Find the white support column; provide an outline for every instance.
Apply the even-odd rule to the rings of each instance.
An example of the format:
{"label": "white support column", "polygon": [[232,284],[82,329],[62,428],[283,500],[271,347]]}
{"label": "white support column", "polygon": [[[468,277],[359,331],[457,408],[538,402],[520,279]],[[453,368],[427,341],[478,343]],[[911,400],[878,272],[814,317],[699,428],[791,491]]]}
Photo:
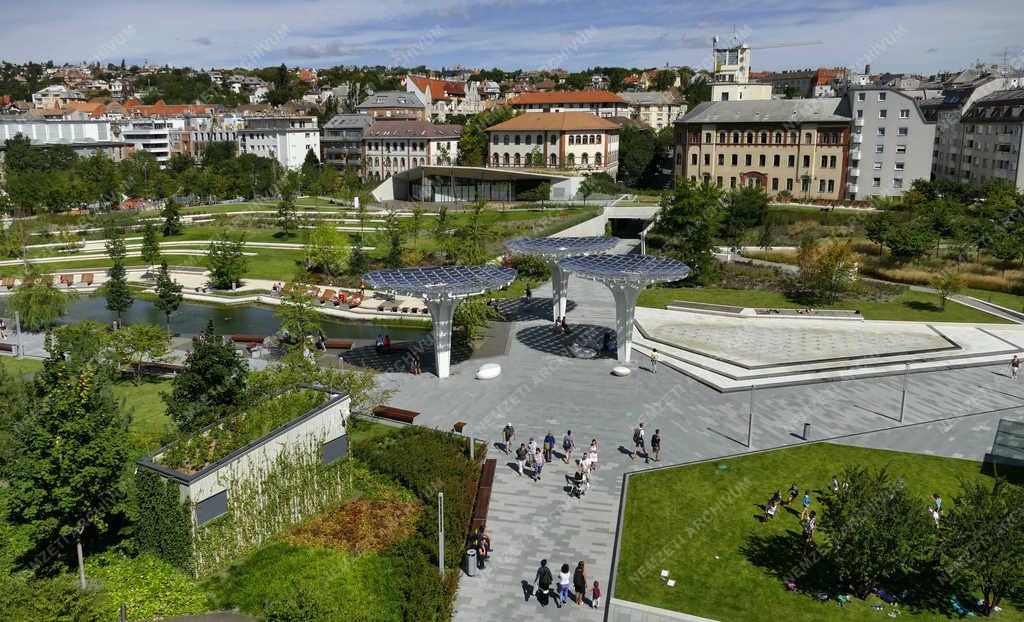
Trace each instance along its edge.
{"label": "white support column", "polygon": [[441,299],[425,300],[432,318],[434,347],[437,376],[441,378],[447,378],[450,374],[451,339],[452,335],[452,324],[454,311],[459,302],[458,299],[445,298]]}
{"label": "white support column", "polygon": [[557,321],[566,314],[567,304],[567,292],[569,272],[561,269],[556,261],[551,261],[549,264],[551,274],[552,290],[552,299],[553,321]]}
{"label": "white support column", "polygon": [[636,301],[644,285],[640,283],[630,284],[607,284],[613,295],[616,307],[616,327],[617,357],[619,362],[627,363],[630,361],[632,346],[632,339]]}

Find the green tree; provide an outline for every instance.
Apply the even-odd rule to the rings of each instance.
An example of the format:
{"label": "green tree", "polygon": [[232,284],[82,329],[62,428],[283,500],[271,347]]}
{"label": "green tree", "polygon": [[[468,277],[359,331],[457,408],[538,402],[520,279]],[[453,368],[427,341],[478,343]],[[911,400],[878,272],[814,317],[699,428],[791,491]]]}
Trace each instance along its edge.
{"label": "green tree", "polygon": [[402,231],[401,224],[397,215],[394,211],[390,211],[385,219],[384,229],[388,242],[388,252],[385,258],[385,267],[398,268],[402,267]]}
{"label": "green tree", "polygon": [[35,264],[28,264],[23,270],[21,275],[22,283],[10,295],[7,300],[6,310],[8,314],[18,314],[23,328],[30,330],[45,328],[67,313],[71,303],[77,295],[73,290],[61,289],[56,287],[51,276],[44,274]]}
{"label": "green tree", "polygon": [[173,379],[171,392],[163,394],[169,416],[175,421],[180,431],[184,433],[192,433],[208,425],[229,410],[233,411],[242,409],[245,392],[247,367],[245,362],[236,351],[232,344],[216,333],[211,320],[203,332],[192,339],[192,349],[186,357],[184,369]]}
{"label": "green tree", "polygon": [[463,299],[456,307],[453,318],[453,336],[457,343],[472,347],[479,339],[490,325],[491,320],[498,319],[498,312],[482,297],[477,296]]}
{"label": "green tree", "polygon": [[33,544],[30,565],[37,569],[51,567],[61,559],[50,553],[52,546],[67,556],[67,547],[91,534],[100,538],[110,530],[113,516],[121,509],[122,483],[129,454],[127,422],[111,392],[108,378],[90,364],[72,371],[66,362],[51,359],[32,385],[31,407],[33,415],[24,419],[14,432],[15,461],[8,468],[11,500],[10,517],[15,523],[27,526]]}
{"label": "green tree", "polygon": [[759,186],[743,186],[731,191],[728,196],[729,200],[726,208],[723,212],[723,220],[721,231],[723,238],[733,244],[738,243],[741,235],[745,230],[759,226],[764,222],[768,212],[769,198],[764,189]]}
{"label": "green tree", "polygon": [[30,578],[26,579],[0,574],[0,591],[3,595],[5,620],[45,620],[49,622],[106,622],[110,620],[110,612],[104,610],[101,596],[95,591],[81,591],[69,575],[60,575],[50,578]]}
{"label": "green tree", "polygon": [[331,276],[336,276],[343,273],[348,263],[350,254],[345,239],[331,223],[322,222],[310,232],[306,247],[307,269],[318,271]]}
{"label": "green tree", "polygon": [[932,288],[936,289],[939,296],[942,309],[945,309],[948,298],[953,295],[960,293],[966,286],[963,276],[959,271],[947,268],[939,272],[931,279],[929,283]]}
{"label": "green tree", "polygon": [[852,466],[845,469],[844,480],[847,484],[836,493],[826,495],[821,499],[824,509],[820,524],[826,526],[829,553],[837,574],[838,583],[851,586],[858,597],[865,598],[880,581],[916,571],[929,556],[935,531],[922,507],[922,501],[912,497],[900,479],[891,480],[886,470],[872,471],[860,466]]}
{"label": "green tree", "polygon": [[141,255],[144,262],[150,266],[152,266],[160,263],[161,259],[159,243],[157,237],[157,230],[151,223],[147,223],[144,230],[141,251]]}
{"label": "green tree", "polygon": [[707,283],[711,276],[713,268],[712,254],[715,247],[716,222],[721,209],[721,192],[717,187],[688,180],[678,182],[673,191],[663,194],[662,207],[648,240],[649,245],[687,264],[693,271],[689,280],[699,283]]}
{"label": "green tree", "polygon": [[172,199],[167,199],[161,214],[164,220],[162,230],[164,237],[168,237],[181,235],[183,231],[183,227],[180,215],[180,208],[176,201]]}
{"label": "green tree", "polygon": [[583,198],[585,206],[587,200],[590,196],[598,191],[598,183],[592,176],[588,176],[580,185],[579,192]]}
{"label": "green tree", "polygon": [[124,312],[131,308],[134,301],[128,284],[124,262],[126,255],[126,250],[123,238],[119,235],[111,232],[106,243],[107,252],[112,264],[108,271],[108,279],[102,290],[106,301],[105,305],[107,309],[116,313],[119,323]]}
{"label": "green tree", "polygon": [[885,236],[885,244],[890,250],[893,256],[903,260],[912,260],[924,256],[929,250],[935,246],[937,237],[927,223],[917,220],[913,221],[889,228]]}
{"label": "green tree", "polygon": [[942,527],[939,531],[941,559],[944,571],[939,577],[940,584],[964,586],[982,593],[988,614],[1008,595],[1020,593],[1024,586],[1024,564],[1020,563],[1024,555],[1024,522],[1018,517],[1024,504],[1024,488],[998,479],[991,483],[961,481],[962,493],[955,498],[950,510],[942,519]]}
{"label": "green tree", "polygon": [[313,149],[308,149],[305,158],[300,170],[301,182],[301,187],[305,193],[315,195],[319,194],[320,162]]}
{"label": "green tree", "polygon": [[411,209],[409,233],[412,238],[414,243],[419,240],[419,234],[422,228],[423,220],[425,209],[421,204],[414,204]]}
{"label": "green tree", "polygon": [[294,340],[293,346],[304,351],[306,347],[306,337],[311,336],[316,336],[321,329],[318,319],[318,313],[314,307],[312,297],[299,286],[282,295],[282,304],[277,307],[275,313],[281,320],[280,330]]}
{"label": "green tree", "polygon": [[234,236],[224,230],[212,240],[208,252],[208,267],[210,271],[213,287],[217,289],[230,289],[239,282],[247,269],[248,261],[244,253],[245,245],[245,233]]}
{"label": "green tree", "polygon": [[112,336],[110,345],[117,361],[127,362],[134,370],[133,378],[136,385],[140,384],[142,376],[143,362],[161,362],[167,355],[170,345],[170,334],[163,328],[155,325],[144,323],[137,323],[114,332]]}
{"label": "green tree", "polygon": [[618,174],[621,181],[628,186],[634,188],[642,187],[651,174],[650,169],[657,164],[657,140],[654,131],[648,128],[641,128],[631,124],[626,124],[620,131],[620,153]]}
{"label": "green tree", "polygon": [[182,286],[173,280],[170,274],[167,262],[162,262],[158,272],[155,287],[156,300],[154,301],[154,305],[165,317],[167,330],[170,331],[171,315],[177,311],[183,299],[182,290]]}
{"label": "green tree", "polygon": [[799,268],[799,279],[813,298],[831,304],[837,301],[841,293],[850,289],[856,282],[858,273],[857,266],[850,241],[836,241],[820,244],[810,238],[803,241],[798,251],[797,261]]}

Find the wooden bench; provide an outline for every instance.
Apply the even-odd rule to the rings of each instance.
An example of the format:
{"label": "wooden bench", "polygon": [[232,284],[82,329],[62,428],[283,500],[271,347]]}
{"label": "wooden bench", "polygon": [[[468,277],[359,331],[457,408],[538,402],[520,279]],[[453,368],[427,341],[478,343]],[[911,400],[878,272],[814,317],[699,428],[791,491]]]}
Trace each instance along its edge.
{"label": "wooden bench", "polygon": [[14,344],[0,342],[0,351],[7,352],[14,352],[15,348]]}
{"label": "wooden bench", "polygon": [[237,343],[262,343],[265,338],[264,336],[254,335],[233,335],[229,337],[231,341]]}
{"label": "wooden bench", "polygon": [[342,349],[347,350],[352,348],[353,342],[349,341],[335,340],[326,340],[324,343],[325,348],[330,349]]}
{"label": "wooden bench", "polygon": [[402,422],[412,424],[414,419],[421,413],[416,411],[406,410],[384,405],[381,405],[374,409],[374,414],[379,417]]}
{"label": "wooden bench", "polygon": [[497,459],[488,459],[484,463],[478,485],[471,522],[468,541],[471,542],[478,529],[485,528],[494,479],[496,471]]}
{"label": "wooden bench", "polygon": [[453,426],[453,431],[462,435],[466,422],[462,421],[457,421]]}
{"label": "wooden bench", "polygon": [[336,294],[335,290],[327,289],[323,293],[319,298],[320,304],[323,304],[328,301],[334,298]]}

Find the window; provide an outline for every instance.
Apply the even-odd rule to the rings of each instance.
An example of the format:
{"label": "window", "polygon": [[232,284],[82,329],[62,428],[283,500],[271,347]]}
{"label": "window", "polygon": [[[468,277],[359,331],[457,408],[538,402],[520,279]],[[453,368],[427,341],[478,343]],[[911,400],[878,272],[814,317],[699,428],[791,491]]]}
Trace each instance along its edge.
{"label": "window", "polygon": [[734,166],[738,166],[738,154],[732,154],[731,159],[731,165]]}
{"label": "window", "polygon": [[568,143],[570,146],[575,144],[575,136],[573,135],[569,135],[568,139]]}
{"label": "window", "polygon": [[781,160],[781,156],[777,154],[773,156],[773,166],[775,167],[779,167],[780,165]]}
{"label": "window", "polygon": [[887,93],[883,91],[878,93],[878,102],[882,102],[886,101]]}
{"label": "window", "polygon": [[698,163],[698,155],[696,152],[691,155],[691,164],[693,165],[697,165]]}
{"label": "window", "polygon": [[910,117],[910,113],[909,109],[900,109],[899,114],[899,118],[902,119],[907,119]]}
{"label": "window", "polygon": [[827,191],[830,193],[834,192],[835,188],[835,184],[834,180],[828,180],[827,185]]}
{"label": "window", "polygon": [[811,144],[812,142],[812,133],[808,132],[806,133],[805,134],[805,141],[804,139],[805,144]]}
{"label": "window", "polygon": [[858,109],[856,112],[856,118],[861,119],[863,119],[864,115],[863,113],[864,113],[863,109]]}
{"label": "window", "polygon": [[774,135],[774,143],[777,144],[781,144],[782,142],[782,133],[777,131]]}
{"label": "window", "polygon": [[759,157],[759,166],[763,168],[766,164],[766,155],[762,154]]}
{"label": "window", "polygon": [[909,130],[909,128],[905,127],[899,127],[897,132],[897,136],[905,137],[908,136]]}
{"label": "window", "polygon": [[752,155],[750,154],[746,154],[745,157],[745,165],[747,166],[751,166],[752,164]]}
{"label": "window", "polygon": [[862,102],[866,100],[866,93],[862,92],[858,92],[857,95],[857,101],[858,101]]}
{"label": "window", "polygon": [[730,188],[734,189],[735,187],[736,189],[736,177],[730,177]]}
{"label": "window", "polygon": [[740,142],[740,136],[739,132],[733,132],[732,135],[732,143],[737,144]]}
{"label": "window", "polygon": [[720,144],[724,144],[726,141],[726,133],[724,132],[719,132],[718,141]]}
{"label": "window", "polygon": [[710,132],[706,132],[708,133],[705,133],[705,143],[709,145],[712,141],[712,135]]}
{"label": "window", "polygon": [[227,511],[227,491],[224,490],[209,497],[201,501],[196,504],[196,519],[198,524],[202,525],[226,513]]}
{"label": "window", "polygon": [[717,162],[719,166],[723,166],[725,162],[725,155],[723,154],[718,154],[718,157]]}
{"label": "window", "polygon": [[719,175],[716,179],[716,183],[719,188],[723,187],[723,177]]}
{"label": "window", "polygon": [[496,135],[495,134],[492,138],[492,144],[497,145],[499,144],[499,137]]}
{"label": "window", "polygon": [[903,161],[896,161],[894,165],[894,170],[899,171],[904,171],[905,169],[905,162]]}
{"label": "window", "polygon": [[809,155],[804,155],[803,158],[803,167],[806,168],[810,168],[811,164],[811,156]]}
{"label": "window", "polygon": [[907,152],[907,148],[906,144],[897,144],[895,149],[897,154],[904,154]]}
{"label": "window", "polygon": [[874,161],[873,165],[873,169],[876,170],[881,170],[882,168],[882,161]]}
{"label": "window", "polygon": [[754,140],[754,135],[751,131],[746,134],[746,143],[748,144],[752,144]]}
{"label": "window", "polygon": [[875,147],[875,153],[878,154],[884,153],[884,144],[876,144]]}
{"label": "window", "polygon": [[704,154],[704,165],[709,167],[711,163],[711,159],[710,154]]}
{"label": "window", "polygon": [[900,189],[904,188],[903,187],[903,178],[894,178],[893,181],[893,188]]}
{"label": "window", "polygon": [[821,192],[825,192],[826,186],[826,180],[822,179],[823,180],[819,180],[819,184],[818,191]]}
{"label": "window", "polygon": [[510,142],[509,137],[507,134],[503,136],[503,144],[505,145],[509,145]]}
{"label": "window", "polygon": [[879,119],[886,119],[887,117],[887,109],[880,109],[879,112]]}
{"label": "window", "polygon": [[760,136],[760,140],[761,144],[767,144],[768,142],[768,134],[765,132],[761,132]]}
{"label": "window", "polygon": [[550,138],[550,144],[553,146],[557,144],[557,140],[558,140],[556,135],[552,135]]}
{"label": "window", "polygon": [[837,163],[837,159],[836,156],[830,156],[829,161],[829,167],[832,168],[836,168]]}
{"label": "window", "polygon": [[873,177],[872,180],[872,187],[876,187],[876,188],[881,186],[881,178],[879,177]]}
{"label": "window", "polygon": [[877,130],[877,136],[882,137],[886,135],[886,128],[884,127],[878,127]]}
{"label": "window", "polygon": [[330,464],[347,455],[348,451],[348,437],[344,435],[322,444],[322,459],[325,464]]}
{"label": "window", "polygon": [[828,163],[828,156],[823,155],[822,157],[821,155],[821,167],[823,168],[827,167]]}
{"label": "window", "polygon": [[777,191],[779,186],[779,179],[777,178],[772,178],[771,188],[773,191]]}
{"label": "window", "polygon": [[793,179],[787,177],[786,182],[786,190],[791,192],[793,189]]}
{"label": "window", "polygon": [[532,143],[532,136],[530,135],[526,135],[525,140],[525,144],[527,145],[531,145]]}
{"label": "window", "polygon": [[794,155],[789,155],[788,158],[788,167],[794,167],[796,163],[796,156]]}
{"label": "window", "polygon": [[521,143],[521,136],[517,134],[515,137],[514,141],[515,145],[520,145]]}
{"label": "window", "polygon": [[537,134],[536,137],[536,141],[535,141],[537,145],[541,145],[543,142],[543,138],[541,134]]}
{"label": "window", "polygon": [[805,193],[809,191],[810,185],[810,179],[806,177],[804,177],[801,181],[801,191]]}

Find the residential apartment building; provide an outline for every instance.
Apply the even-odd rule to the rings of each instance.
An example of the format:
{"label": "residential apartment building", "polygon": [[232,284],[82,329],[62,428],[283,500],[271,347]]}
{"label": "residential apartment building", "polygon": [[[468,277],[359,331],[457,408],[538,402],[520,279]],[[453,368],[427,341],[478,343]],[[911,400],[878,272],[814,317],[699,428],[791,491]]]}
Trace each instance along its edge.
{"label": "residential apartment building", "polygon": [[772,85],[756,83],[750,81],[751,58],[750,47],[742,44],[736,44],[726,47],[717,47],[717,37],[716,46],[712,50],[715,68],[711,84],[711,101],[734,101],[767,100],[772,98]]}
{"label": "residential apartment building", "polygon": [[458,157],[458,141],[463,129],[460,125],[437,125],[421,120],[377,120],[363,131],[364,177],[368,179],[385,179],[396,173],[420,166],[456,165]]}
{"label": "residential apartment building", "polygon": [[444,80],[439,80],[413,75],[407,75],[404,82],[408,92],[412,93],[420,100],[424,102],[431,119],[444,121],[449,114],[473,115],[483,110],[483,100],[480,94],[480,86],[478,82],[455,82]]}
{"label": "residential apartment building", "polygon": [[750,77],[758,83],[771,85],[773,95],[779,96],[790,95],[797,97],[834,97],[836,93],[836,85],[845,80],[846,74],[846,69],[831,69],[822,67],[815,69],[794,70],[777,72],[751,72]]}
{"label": "residential apartment building", "polygon": [[269,117],[247,119],[245,128],[238,131],[238,154],[252,153],[256,155],[276,159],[285,169],[296,170],[302,166],[308,152],[311,151],[319,157],[320,151],[320,133],[316,117],[309,116]]}
{"label": "residential apartment building", "polygon": [[998,179],[1009,181],[1020,191],[1024,191],[1024,105],[1024,87],[992,93],[978,100],[968,109],[963,118],[965,137],[961,170],[965,179],[978,189],[982,189],[989,180]]}
{"label": "residential apartment building", "polygon": [[687,107],[684,101],[669,92],[623,92],[618,95],[627,102],[630,108],[629,117],[643,123],[657,131],[670,126],[678,116],[685,114]]}
{"label": "residential apartment building", "polygon": [[617,94],[606,91],[589,90],[591,91],[540,92],[530,92],[521,94],[511,99],[506,103],[514,110],[524,112],[588,112],[597,116],[606,118],[620,116],[628,116],[630,108],[629,103]]}
{"label": "residential apartment building", "polygon": [[122,126],[122,138],[128,145],[136,151],[145,151],[153,154],[161,166],[165,165],[172,154],[173,133],[185,129],[185,120],[181,118],[172,118],[162,119],[154,118],[152,119],[131,119]]}
{"label": "residential apartment building", "polygon": [[32,100],[33,107],[39,109],[47,109],[64,108],[69,102],[76,101],[85,101],[85,97],[80,90],[68,88],[60,85],[50,85],[32,94]]}
{"label": "residential apartment building", "polygon": [[488,166],[504,168],[513,167],[543,167],[579,171],[603,171],[614,177],[618,167],[618,147],[619,125],[609,120],[598,117],[588,112],[568,112],[526,113],[487,128],[489,139]]}
{"label": "residential apartment building", "polygon": [[966,81],[955,79],[942,92],[941,96],[930,98],[922,102],[922,109],[927,119],[936,123],[936,134],[932,162],[932,179],[970,181],[968,174],[971,163],[970,156],[964,151],[968,148],[965,127],[962,121],[964,115],[976,101],[999,91],[1021,87],[1020,79],[1000,76],[982,75]]}
{"label": "residential apartment building", "polygon": [[323,125],[321,140],[321,162],[362,177],[364,173],[362,164],[363,160],[362,147],[364,131],[375,122],[375,118],[362,114],[342,114],[334,117]]}
{"label": "residential apartment building", "polygon": [[916,179],[930,179],[932,155],[936,130],[935,122],[926,118],[920,106],[922,101],[903,91],[889,88],[852,87],[846,96],[846,106],[852,118],[852,129],[850,137],[848,178],[846,188],[846,199],[864,199],[874,196],[901,196]]}
{"label": "residential apartment building", "polygon": [[425,102],[416,95],[406,91],[383,91],[372,94],[356,107],[356,112],[380,119],[411,119],[423,121],[429,121],[429,116]]}
{"label": "residential apartment building", "polygon": [[787,190],[794,198],[809,200],[840,200],[845,194],[850,117],[842,112],[843,101],[840,97],[790,100],[716,101],[702,103],[676,122],[675,178],[711,183],[726,189],[742,186],[760,186],[773,196]]}

